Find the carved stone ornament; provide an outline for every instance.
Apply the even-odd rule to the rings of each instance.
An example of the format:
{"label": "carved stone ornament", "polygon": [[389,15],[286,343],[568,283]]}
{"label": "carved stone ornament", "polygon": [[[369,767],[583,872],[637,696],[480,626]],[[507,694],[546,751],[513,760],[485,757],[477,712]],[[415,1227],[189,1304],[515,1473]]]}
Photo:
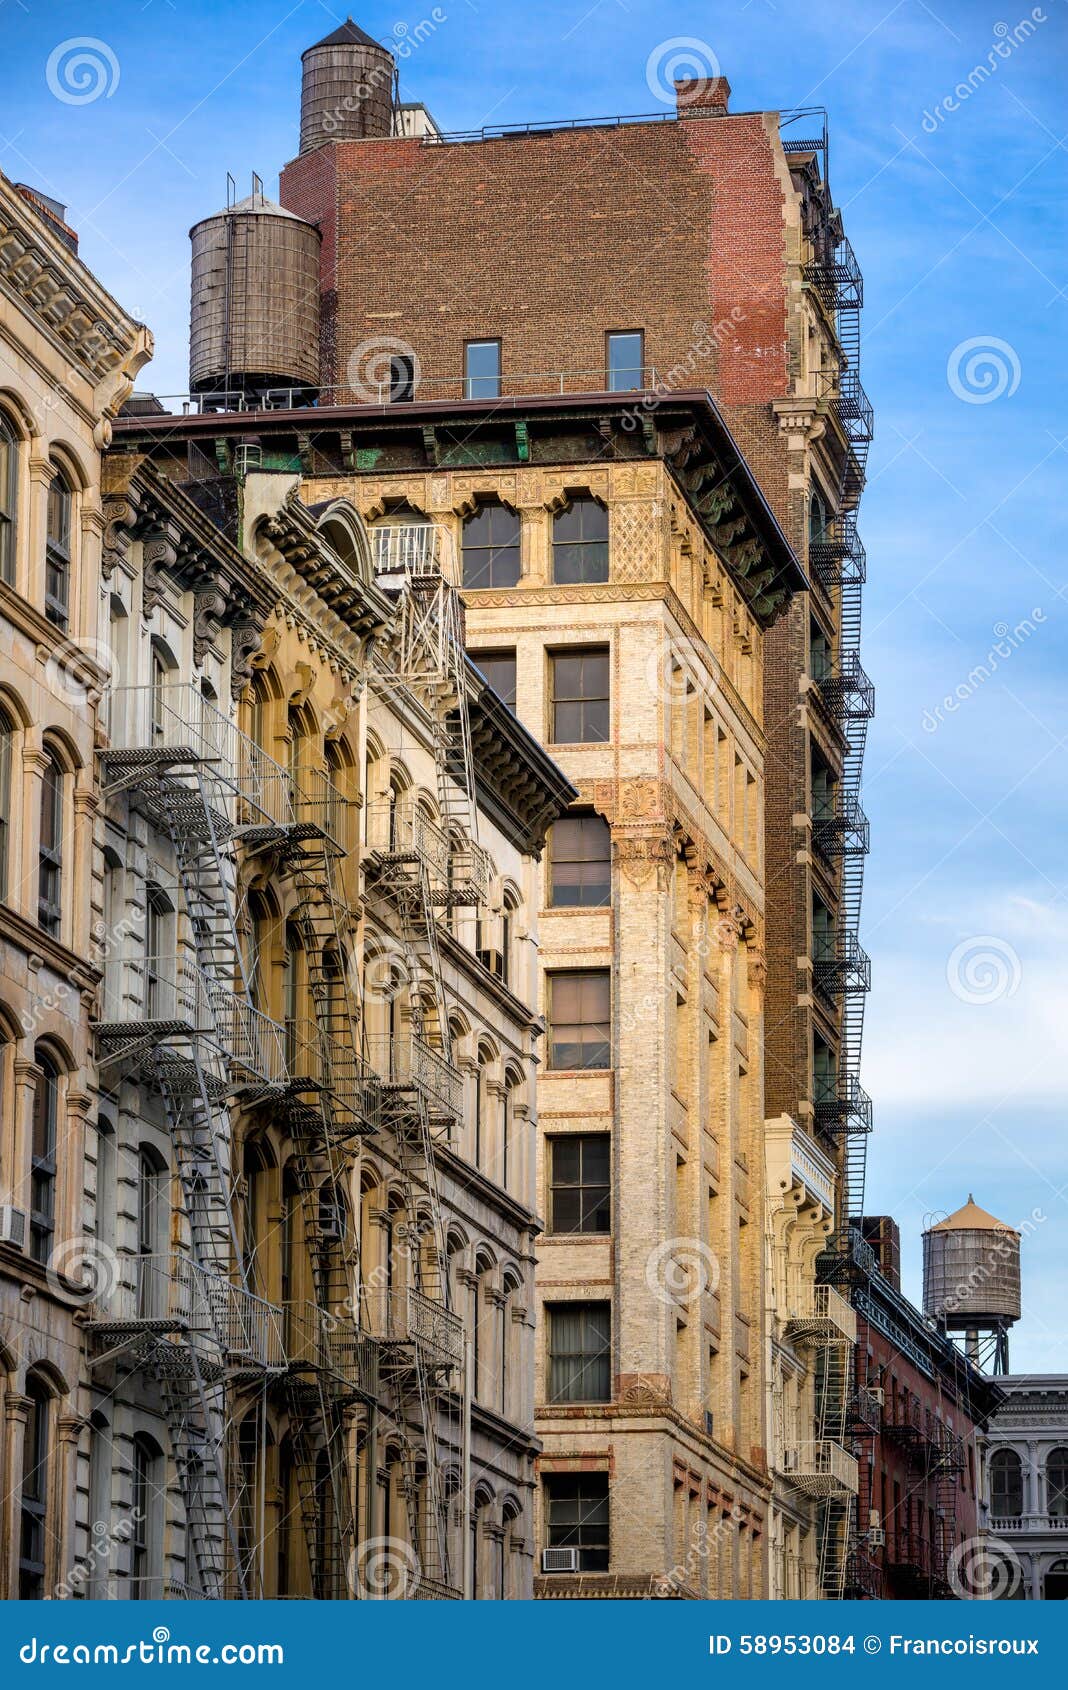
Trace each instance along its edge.
{"label": "carved stone ornament", "polygon": [[214,585],[194,592],[193,642],[194,662],[199,668],[215,639],[226,611],[227,601],[225,594]]}
{"label": "carved stone ornament", "polygon": [[231,634],[231,693],[235,701],[240,699],[251,679],[254,658],[260,647],[263,634],[262,625],[254,619],[246,618],[234,623]]}

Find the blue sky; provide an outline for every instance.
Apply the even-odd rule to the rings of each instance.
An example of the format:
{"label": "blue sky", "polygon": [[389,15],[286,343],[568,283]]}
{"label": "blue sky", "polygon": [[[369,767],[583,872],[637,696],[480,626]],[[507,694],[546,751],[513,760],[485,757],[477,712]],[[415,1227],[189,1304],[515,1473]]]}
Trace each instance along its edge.
{"label": "blue sky", "polygon": [[[1068,38],[1065,1],[855,0],[848,7],[814,0],[685,5],[672,0],[443,0],[443,5],[366,2],[355,20],[381,40],[408,41],[401,95],[425,101],[443,128],[659,109],[646,77],[684,37],[702,44],[732,81],[734,109],[828,106],[832,182],[866,278],[862,378],[876,405],[877,431],[860,525],[869,555],[864,662],[878,685],[878,712],[869,741],[865,800],[874,827],[862,935],[874,961],[864,1076],[877,1106],[867,1204],[900,1220],[907,1289],[919,1294],[920,1230],[927,1215],[956,1207],[969,1192],[1001,1218],[1026,1230],[1023,1320],[1012,1341],[1013,1369],[1068,1370],[1068,1037],[1066,834],[1068,830],[1068,689],[1063,518],[1068,430],[1063,402],[1068,314],[1064,99]],[[164,394],[185,390],[189,226],[224,203],[228,168],[244,193],[254,169],[274,194],[279,166],[297,151],[300,52],[345,16],[315,0],[102,4],[0,0],[0,169],[67,202],[88,264],[156,333],[157,359],[145,377]],[[62,43],[91,36],[105,91],[79,104],[50,57]]]}

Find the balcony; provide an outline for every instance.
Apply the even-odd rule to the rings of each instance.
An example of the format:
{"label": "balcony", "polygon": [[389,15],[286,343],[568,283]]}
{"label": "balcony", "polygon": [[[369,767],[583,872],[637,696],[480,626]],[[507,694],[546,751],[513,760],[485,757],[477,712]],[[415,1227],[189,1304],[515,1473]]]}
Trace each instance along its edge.
{"label": "balcony", "polygon": [[407,1367],[416,1351],[426,1365],[449,1369],[462,1367],[465,1359],[464,1326],[461,1317],[414,1287],[383,1291],[379,1300],[384,1329],[382,1367]]}
{"label": "balcony", "polygon": [[432,587],[441,579],[454,586],[460,586],[453,535],[448,528],[429,522],[408,521],[403,523],[375,523],[371,530],[375,576],[379,586],[400,588],[405,585]]}
{"label": "balcony", "polygon": [[463,1083],[461,1073],[443,1053],[409,1030],[393,1035],[372,1036],[368,1042],[368,1054],[371,1070],[380,1082],[384,1117],[400,1108],[406,1112],[411,1099],[424,1107],[432,1119],[444,1123],[450,1131],[463,1114]]}
{"label": "balcony", "polygon": [[874,686],[864,670],[857,652],[845,652],[835,661],[827,662],[820,671],[811,677],[821,702],[830,715],[837,720],[853,720],[868,719],[874,714],[875,700]]}
{"label": "balcony", "polygon": [[148,775],[203,767],[234,801],[228,819],[238,824],[267,823],[285,826],[293,821],[292,777],[250,739],[192,683],[176,682],[150,686],[120,687],[109,693],[108,710],[109,747],[104,753],[108,792],[133,787]]}
{"label": "balcony", "polygon": [[324,1310],[310,1302],[291,1302],[284,1306],[286,1360],[291,1373],[317,1374],[336,1390],[374,1400],[378,1392],[378,1347],[374,1338],[362,1332],[349,1314]]}
{"label": "balcony", "polygon": [[814,1107],[814,1119],[817,1129],[831,1137],[865,1134],[872,1130],[873,1116],[871,1099],[854,1074],[829,1076],[823,1085],[817,1085]]}
{"label": "balcony", "polygon": [[995,1536],[1030,1534],[1045,1535],[1063,1533],[1068,1539],[1068,1515],[1056,1515],[1036,1513],[1008,1516],[991,1515],[988,1529]]}
{"label": "balcony", "polygon": [[784,1193],[793,1188],[803,1190],[807,1203],[822,1207],[829,1215],[834,1213],[835,1184],[836,1176],[834,1164],[809,1135],[790,1116],[785,1115],[765,1121],[765,1154],[767,1186],[770,1194]]}
{"label": "balcony", "polygon": [[848,1422],[851,1427],[862,1432],[878,1431],[882,1420],[882,1400],[868,1387],[859,1387],[850,1402],[848,1414]]}
{"label": "balcony", "polygon": [[867,854],[870,847],[870,825],[857,797],[840,791],[833,806],[825,813],[817,811],[812,816],[812,839],[814,847],[827,859]]}
{"label": "balcony", "polygon": [[838,1495],[855,1495],[858,1488],[858,1463],[839,1443],[824,1439],[804,1442],[783,1451],[783,1471],[795,1488],[812,1497],[826,1497]]}
{"label": "balcony", "polygon": [[785,1315],[785,1328],[787,1337],[816,1346],[841,1342],[856,1343],[856,1314],[848,1302],[831,1286],[810,1284],[799,1287],[790,1295]]}
{"label": "balcony", "polygon": [[366,861],[384,889],[395,892],[419,886],[429,904],[444,908],[468,905],[485,906],[489,899],[490,886],[496,871],[490,855],[458,827],[445,831],[422,806],[401,799],[396,802],[377,800],[368,806]]}
{"label": "balcony", "polygon": [[285,1079],[284,1028],[253,1007],[244,995],[208,979],[199,969],[191,950],[181,954],[109,960],[106,966],[101,1015],[94,1028],[104,1057],[115,1058],[134,1048],[178,1047],[194,1061],[199,1049],[224,1060],[233,1077],[244,1082],[277,1085]]}
{"label": "balcony", "polygon": [[[200,1370],[242,1373],[280,1370],[284,1365],[283,1324],[282,1311],[217,1272],[200,1266],[187,1256],[176,1254],[119,1258],[123,1278],[112,1291],[103,1309],[88,1324],[89,1329],[116,1342],[151,1336],[172,1350],[170,1364],[182,1370],[181,1352],[195,1351]],[[157,1343],[152,1359],[158,1364],[163,1353]]]}
{"label": "balcony", "polygon": [[830,998],[868,992],[871,986],[871,960],[853,933],[841,931],[815,934],[813,941],[813,984]]}

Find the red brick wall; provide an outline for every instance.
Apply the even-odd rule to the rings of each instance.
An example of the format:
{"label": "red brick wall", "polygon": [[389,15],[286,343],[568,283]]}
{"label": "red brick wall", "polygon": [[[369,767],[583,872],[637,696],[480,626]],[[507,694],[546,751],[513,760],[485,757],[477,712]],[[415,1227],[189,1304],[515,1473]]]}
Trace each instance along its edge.
{"label": "red brick wall", "polygon": [[[335,143],[289,164],[281,175],[281,201],[323,227],[324,383],[343,383],[350,353],[370,339],[394,336],[410,343],[420,358],[424,397],[459,397],[465,339],[500,337],[504,374],[532,375],[563,370],[595,372],[571,388],[599,385],[608,330],[642,328],[646,359],[678,387],[706,386],[720,399],[771,500],[785,518],[785,474],[768,400],[787,391],[782,190],[763,117],[741,116],[568,131],[437,147],[406,139]],[[720,325],[710,347],[707,328]]]}

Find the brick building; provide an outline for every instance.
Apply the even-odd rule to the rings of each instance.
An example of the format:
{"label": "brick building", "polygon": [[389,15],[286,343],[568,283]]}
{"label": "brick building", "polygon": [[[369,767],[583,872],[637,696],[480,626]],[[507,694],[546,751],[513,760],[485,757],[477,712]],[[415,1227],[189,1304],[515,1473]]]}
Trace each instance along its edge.
{"label": "brick building", "polygon": [[889,1216],[867,1218],[864,1229],[879,1264],[853,1292],[858,1318],[855,1420],[859,1458],[858,1541],[850,1554],[846,1590],[854,1598],[911,1599],[965,1599],[983,1591],[983,1548],[979,1535],[982,1488],[981,1436],[1001,1398],[1001,1381],[987,1377],[901,1293],[899,1229]]}
{"label": "brick building", "polygon": [[[620,426],[654,445],[665,398],[695,388],[712,393],[735,447],[807,572],[807,590],[795,593],[762,640],[767,920],[765,1115],[792,1120],[802,1158],[830,1161],[833,1213],[805,1209],[802,1186],[788,1186],[814,1226],[781,1230],[781,1183],[761,1209],[779,1314],[768,1314],[768,1414],[775,1489],[773,1541],[783,1562],[771,1588],[788,1588],[787,1561],[797,1562],[805,1585],[840,1594],[851,1524],[843,1324],[801,1316],[816,1296],[816,1265],[844,1291],[856,1270],[849,1222],[863,1214],[864,1149],[872,1115],[857,1072],[869,965],[856,937],[867,826],[857,796],[872,690],[858,659],[864,554],[855,527],[872,416],[859,379],[861,277],[826,182],[826,135],[820,113],[731,113],[725,78],[680,83],[676,112],[644,118],[444,135],[432,121],[398,123],[378,93],[393,86],[390,56],[350,23],[305,54],[300,155],[281,172],[281,203],[319,230],[322,398],[415,402],[431,410],[482,398],[515,417],[519,461],[525,404],[534,396],[630,390],[634,396]],[[471,628],[510,646],[507,606],[491,619],[477,611]],[[735,534],[724,557],[749,573],[753,565]],[[715,510],[719,489],[697,486],[699,510]],[[605,428],[603,457],[618,454],[618,439]]]}

